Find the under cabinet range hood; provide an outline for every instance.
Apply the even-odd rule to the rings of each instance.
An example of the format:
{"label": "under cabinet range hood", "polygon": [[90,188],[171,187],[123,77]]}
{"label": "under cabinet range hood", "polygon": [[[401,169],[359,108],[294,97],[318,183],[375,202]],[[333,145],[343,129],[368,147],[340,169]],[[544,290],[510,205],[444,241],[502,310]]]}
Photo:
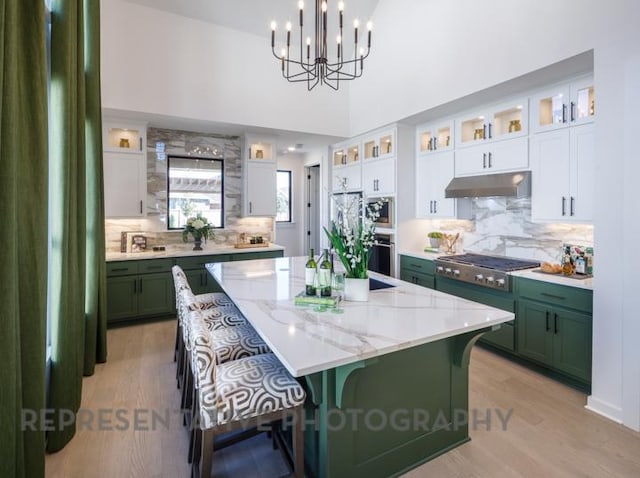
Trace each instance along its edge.
{"label": "under cabinet range hood", "polygon": [[531,171],[523,171],[519,172],[495,174],[453,178],[445,189],[445,198],[457,198],[480,197],[505,196],[521,198],[530,196],[531,186]]}

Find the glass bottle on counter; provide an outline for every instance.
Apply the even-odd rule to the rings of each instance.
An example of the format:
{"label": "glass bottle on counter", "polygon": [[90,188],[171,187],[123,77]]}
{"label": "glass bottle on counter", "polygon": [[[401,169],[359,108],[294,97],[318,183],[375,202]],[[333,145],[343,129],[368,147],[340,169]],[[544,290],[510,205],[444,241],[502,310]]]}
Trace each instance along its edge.
{"label": "glass bottle on counter", "polygon": [[316,296],[316,284],[317,264],[314,257],[314,249],[310,249],[309,258],[305,266],[305,294],[308,296]]}
{"label": "glass bottle on counter", "polygon": [[329,249],[324,249],[322,258],[321,259],[318,270],[318,280],[320,291],[320,296],[327,297],[331,296],[331,263],[329,257]]}
{"label": "glass bottle on counter", "polygon": [[565,276],[569,276],[573,275],[574,271],[574,267],[572,258],[571,257],[570,248],[568,245],[565,249],[565,252],[562,267],[562,271]]}

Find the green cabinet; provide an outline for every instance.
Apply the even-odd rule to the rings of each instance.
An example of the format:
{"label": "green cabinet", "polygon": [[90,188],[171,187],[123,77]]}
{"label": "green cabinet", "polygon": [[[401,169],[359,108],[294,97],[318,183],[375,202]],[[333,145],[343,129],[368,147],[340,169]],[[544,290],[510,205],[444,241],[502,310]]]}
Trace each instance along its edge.
{"label": "green cabinet", "polygon": [[152,260],[111,262],[107,264],[107,318],[109,322],[113,322],[140,317],[162,316],[171,314],[175,308],[174,303],[173,281],[171,271],[173,259],[150,259]]}
{"label": "green cabinet", "polygon": [[134,319],[169,316],[175,313],[175,293],[171,268],[176,264],[182,267],[194,293],[198,294],[221,291],[220,287],[204,267],[206,263],[283,257],[283,250],[225,254],[188,256],[175,258],[147,259],[107,262],[107,318],[109,323]]}
{"label": "green cabinet", "polygon": [[570,377],[589,384],[591,377],[592,322],[592,294],[590,290],[547,283],[523,278],[518,278],[518,354]]}
{"label": "green cabinet", "polygon": [[[513,294],[510,292],[485,288],[475,285],[443,277],[439,277],[436,285],[437,290],[453,295],[511,312],[515,312],[515,300]],[[502,324],[501,328],[495,331],[485,333],[480,340],[489,344],[511,352],[515,351],[515,323],[512,321]]]}
{"label": "green cabinet", "polygon": [[428,288],[435,289],[435,266],[433,261],[424,259],[421,259],[410,256],[400,255],[400,279],[409,282]]}

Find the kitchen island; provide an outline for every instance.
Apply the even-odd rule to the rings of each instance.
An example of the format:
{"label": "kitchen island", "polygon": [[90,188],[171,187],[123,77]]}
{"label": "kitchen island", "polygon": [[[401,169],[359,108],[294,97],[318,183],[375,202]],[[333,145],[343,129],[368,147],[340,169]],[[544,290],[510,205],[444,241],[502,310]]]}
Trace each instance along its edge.
{"label": "kitchen island", "polygon": [[304,289],[304,269],[306,258],[288,257],[235,263],[213,263],[206,266],[213,277],[234,302],[288,370],[304,384],[308,393],[305,438],[305,459],[308,475],[323,477],[362,476],[389,476],[398,474],[468,441],[468,367],[472,345],[481,335],[515,318],[511,313],[373,273],[370,276],[395,287],[371,291],[368,302],[341,302],[338,309],[321,311],[294,305],[294,297]]}

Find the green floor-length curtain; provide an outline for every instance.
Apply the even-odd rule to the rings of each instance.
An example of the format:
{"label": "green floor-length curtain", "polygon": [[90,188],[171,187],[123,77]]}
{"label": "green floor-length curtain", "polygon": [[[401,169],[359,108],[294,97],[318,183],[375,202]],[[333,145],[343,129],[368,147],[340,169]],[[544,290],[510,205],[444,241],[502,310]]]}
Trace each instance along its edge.
{"label": "green floor-length curtain", "polygon": [[[99,0],[53,0],[51,30],[51,83],[49,143],[52,253],[50,263],[50,299],[52,358],[50,389],[50,406],[55,412],[55,416],[63,416],[58,411],[77,411],[80,405],[83,373],[93,373],[94,362],[106,360],[106,331],[104,243],[99,65]],[[75,426],[60,423],[47,436],[47,451],[58,451],[74,436]]]}
{"label": "green floor-length curtain", "polygon": [[43,0],[0,0],[0,307],[0,440],[0,477],[44,477],[44,455],[45,437],[37,423],[23,431],[23,410],[34,414],[45,408],[45,366],[47,267],[47,99],[45,12]]}

